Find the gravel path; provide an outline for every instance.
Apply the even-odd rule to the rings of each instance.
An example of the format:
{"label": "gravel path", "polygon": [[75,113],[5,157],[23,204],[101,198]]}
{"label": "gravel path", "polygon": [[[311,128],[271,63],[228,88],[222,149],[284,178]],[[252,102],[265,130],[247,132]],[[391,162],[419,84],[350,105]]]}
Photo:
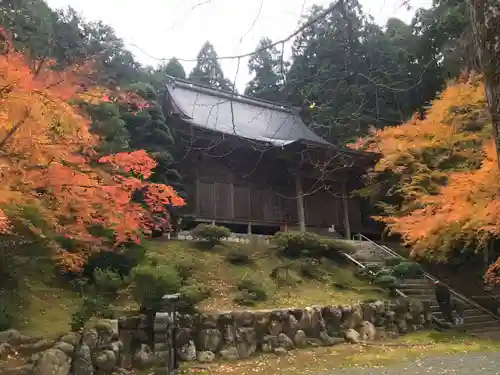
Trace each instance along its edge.
{"label": "gravel path", "polygon": [[330,372],[317,375],[425,375],[496,375],[500,375],[500,352],[498,353],[484,353],[452,355],[430,358],[389,367],[365,368],[352,368],[337,370]]}

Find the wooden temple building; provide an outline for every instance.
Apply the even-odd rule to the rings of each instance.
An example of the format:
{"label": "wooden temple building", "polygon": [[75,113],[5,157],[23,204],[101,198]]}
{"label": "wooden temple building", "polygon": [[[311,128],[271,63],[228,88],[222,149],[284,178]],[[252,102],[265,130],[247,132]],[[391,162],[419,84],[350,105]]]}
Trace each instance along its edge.
{"label": "wooden temple building", "polygon": [[279,104],[224,92],[184,80],[170,78],[166,91],[164,104],[167,115],[171,118],[178,142],[176,170],[181,174],[188,196],[188,213],[197,222],[210,222],[255,233],[268,233],[279,230],[298,230],[322,233],[334,231],[350,238],[352,234],[373,232],[369,218],[363,214],[363,200],[350,192],[362,186],[361,176],[367,168],[376,162],[378,155],[335,147],[317,135],[304,123],[296,110]]}

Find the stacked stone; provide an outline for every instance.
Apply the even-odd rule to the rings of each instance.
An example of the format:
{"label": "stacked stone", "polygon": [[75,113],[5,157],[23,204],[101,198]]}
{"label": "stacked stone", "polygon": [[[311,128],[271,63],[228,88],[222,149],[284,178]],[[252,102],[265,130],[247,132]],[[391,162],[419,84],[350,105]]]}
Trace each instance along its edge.
{"label": "stacked stone", "polygon": [[384,337],[392,337],[429,327],[431,316],[428,304],[403,300],[387,303],[380,301],[370,303],[348,306],[309,307],[304,309],[287,309],[223,312],[216,314],[185,315],[179,317],[179,330],[177,338],[179,358],[184,361],[211,362],[217,355],[226,360],[246,359],[257,351],[281,355],[290,350],[312,346],[330,346],[346,341],[353,343],[373,340]]}
{"label": "stacked stone", "polygon": [[171,313],[160,312],[155,314],[153,329],[153,345],[155,356],[161,365],[166,365],[166,361],[169,356],[169,352],[171,349],[171,343],[173,324],[173,318]]}
{"label": "stacked stone", "polygon": [[[395,336],[429,327],[432,318],[429,304],[402,299],[392,302],[377,301],[349,306],[337,306],[309,307],[301,309],[282,309],[222,312],[213,314],[177,315],[178,329],[176,339],[176,349],[180,360],[187,361],[212,362],[216,356],[229,361],[247,358],[258,352],[286,355],[289,350],[311,346],[331,346],[343,342],[357,343]],[[73,375],[98,375],[125,374],[132,368],[143,369],[157,367],[157,374],[168,374],[166,363],[172,352],[171,343],[173,323],[173,313],[157,313],[153,321],[145,315],[123,317],[118,320],[102,320],[89,325],[80,333],[73,332],[63,335],[57,340],[28,337],[14,330],[0,332],[0,374],[45,375],[68,375],[70,367]],[[13,369],[2,368],[2,361],[18,352],[31,358],[25,363]]]}

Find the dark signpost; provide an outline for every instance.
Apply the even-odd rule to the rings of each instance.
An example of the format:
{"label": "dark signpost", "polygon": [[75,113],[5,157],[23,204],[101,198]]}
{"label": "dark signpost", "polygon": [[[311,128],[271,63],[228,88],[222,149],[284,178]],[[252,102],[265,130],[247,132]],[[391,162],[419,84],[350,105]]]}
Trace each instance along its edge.
{"label": "dark signpost", "polygon": [[177,374],[179,366],[178,362],[178,358],[176,344],[177,327],[176,316],[176,302],[180,299],[180,294],[174,294],[166,295],[163,297],[165,312],[170,315],[170,324],[168,324],[166,335],[167,352],[166,365],[166,375],[173,375]]}

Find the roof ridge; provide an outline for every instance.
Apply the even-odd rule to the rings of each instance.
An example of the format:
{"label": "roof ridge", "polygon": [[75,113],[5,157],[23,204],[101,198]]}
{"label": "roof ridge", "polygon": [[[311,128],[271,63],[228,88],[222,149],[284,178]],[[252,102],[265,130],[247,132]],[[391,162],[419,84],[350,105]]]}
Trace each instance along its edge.
{"label": "roof ridge", "polygon": [[298,110],[290,104],[270,101],[227,91],[215,89],[212,87],[196,82],[167,75],[169,81],[167,84],[177,85],[180,83],[179,87],[186,88],[212,95],[230,99],[243,103],[281,111],[294,114],[299,115]]}

